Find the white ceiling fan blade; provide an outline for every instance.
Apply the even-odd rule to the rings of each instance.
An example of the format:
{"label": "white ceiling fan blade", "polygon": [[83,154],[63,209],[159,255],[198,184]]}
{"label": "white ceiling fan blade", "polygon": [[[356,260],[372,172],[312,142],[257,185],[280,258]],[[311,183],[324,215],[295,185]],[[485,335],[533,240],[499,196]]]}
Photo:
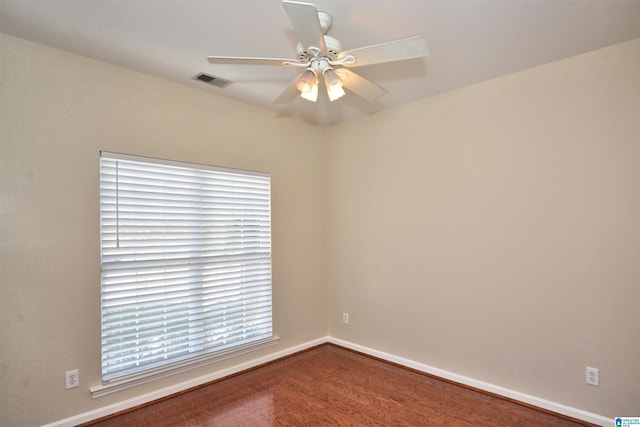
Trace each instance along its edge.
{"label": "white ceiling fan blade", "polygon": [[316,47],[323,51],[325,50],[324,34],[322,30],[316,6],[312,4],[294,1],[283,0],[282,5],[289,19],[299,41],[305,49],[312,47]]}
{"label": "white ceiling fan blade", "polygon": [[284,104],[292,102],[301,93],[298,89],[296,84],[299,76],[292,81],[292,82],[273,102],[273,104]]}
{"label": "white ceiling fan blade", "polygon": [[342,78],[342,86],[369,101],[373,102],[388,92],[385,89],[377,85],[352,71],[345,68],[341,68],[334,71]]}
{"label": "white ceiling fan blade", "polygon": [[210,56],[207,58],[210,64],[215,64],[247,65],[260,65],[279,66],[286,65],[286,63],[296,63],[300,62],[296,59],[263,58],[253,57],[228,57],[214,56]]}
{"label": "white ceiling fan blade", "polygon": [[390,62],[428,56],[429,52],[426,37],[422,35],[419,35],[402,39],[350,50],[341,52],[338,56],[338,60],[350,55],[355,56],[355,63],[351,64],[345,62],[344,66],[355,67]]}

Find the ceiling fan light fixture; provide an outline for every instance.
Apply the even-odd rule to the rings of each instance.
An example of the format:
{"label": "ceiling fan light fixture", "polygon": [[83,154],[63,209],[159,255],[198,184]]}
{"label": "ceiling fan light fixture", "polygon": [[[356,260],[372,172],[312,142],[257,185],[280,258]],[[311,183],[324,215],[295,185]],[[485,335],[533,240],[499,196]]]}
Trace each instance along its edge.
{"label": "ceiling fan light fixture", "polygon": [[328,86],[327,89],[327,94],[329,98],[330,101],[332,102],[340,98],[345,95],[345,93],[344,89],[340,86]]}
{"label": "ceiling fan light fixture", "polygon": [[312,86],[311,85],[310,90],[306,91],[301,91],[301,95],[300,95],[302,98],[312,102],[316,102],[317,101],[318,93],[318,86],[317,79]]}
{"label": "ceiling fan light fixture", "polygon": [[328,68],[323,71],[324,78],[327,85],[328,86],[342,86],[342,82],[341,79],[335,71],[331,68]]}
{"label": "ceiling fan light fixture", "polygon": [[331,102],[336,100],[345,95],[345,91],[342,87],[342,81],[336,72],[333,69],[329,68],[324,70],[323,74],[328,97]]}
{"label": "ceiling fan light fixture", "polygon": [[317,85],[317,77],[314,71],[310,68],[301,74],[298,78],[296,82],[296,86],[298,90],[302,93],[307,93],[312,91],[313,87]]}

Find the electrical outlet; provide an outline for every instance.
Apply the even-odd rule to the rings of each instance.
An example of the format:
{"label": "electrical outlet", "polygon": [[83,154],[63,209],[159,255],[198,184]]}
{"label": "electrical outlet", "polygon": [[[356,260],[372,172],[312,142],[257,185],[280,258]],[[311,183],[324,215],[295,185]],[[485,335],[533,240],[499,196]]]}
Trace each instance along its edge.
{"label": "electrical outlet", "polygon": [[344,314],[343,312],[343,324],[349,324],[349,314],[345,312]]}
{"label": "electrical outlet", "polygon": [[598,368],[586,367],[586,383],[590,385],[597,386],[599,386],[599,372]]}
{"label": "electrical outlet", "polygon": [[76,368],[75,370],[65,372],[65,389],[69,389],[74,388],[79,386],[79,372]]}

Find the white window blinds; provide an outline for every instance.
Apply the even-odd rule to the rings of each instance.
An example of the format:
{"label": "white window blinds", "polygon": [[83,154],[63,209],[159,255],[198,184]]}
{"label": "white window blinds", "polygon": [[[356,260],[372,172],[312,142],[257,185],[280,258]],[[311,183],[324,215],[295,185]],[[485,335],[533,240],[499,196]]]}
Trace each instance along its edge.
{"label": "white window blinds", "polygon": [[272,333],[270,198],[270,178],[266,174],[211,168],[102,152],[100,162],[102,370],[103,383],[135,377],[198,361],[229,350],[270,338]]}

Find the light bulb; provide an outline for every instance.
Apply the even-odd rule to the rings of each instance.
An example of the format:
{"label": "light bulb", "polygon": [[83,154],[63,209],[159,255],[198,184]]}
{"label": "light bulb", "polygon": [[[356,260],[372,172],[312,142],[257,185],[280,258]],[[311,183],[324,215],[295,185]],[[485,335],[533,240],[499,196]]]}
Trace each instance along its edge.
{"label": "light bulb", "polygon": [[325,79],[325,83],[329,86],[342,85],[342,84],[341,80],[337,74],[333,69],[329,68],[325,70],[324,70],[323,74]]}
{"label": "light bulb", "polygon": [[328,96],[331,102],[336,100],[345,95],[345,92],[342,87],[342,81],[336,72],[329,68],[323,71],[323,73]]}
{"label": "light bulb", "polygon": [[317,77],[314,71],[308,68],[306,71],[299,76],[296,82],[296,88],[303,93],[312,91],[313,86],[316,86]]}
{"label": "light bulb", "polygon": [[341,86],[337,85],[333,86],[328,86],[327,89],[327,93],[330,101],[332,102],[336,100],[345,95],[345,92]]}
{"label": "light bulb", "polygon": [[317,81],[315,81],[308,91],[301,91],[301,97],[312,102],[316,102],[317,101],[318,91],[318,86]]}

